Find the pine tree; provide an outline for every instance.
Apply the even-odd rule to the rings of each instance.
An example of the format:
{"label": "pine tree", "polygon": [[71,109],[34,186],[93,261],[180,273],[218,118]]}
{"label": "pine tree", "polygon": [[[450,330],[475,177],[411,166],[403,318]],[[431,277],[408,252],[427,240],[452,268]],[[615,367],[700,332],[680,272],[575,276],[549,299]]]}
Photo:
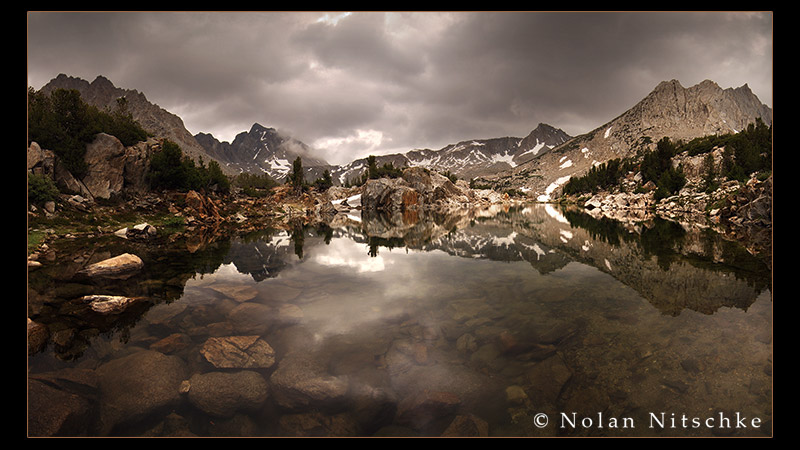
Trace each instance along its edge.
{"label": "pine tree", "polygon": [[376,179],[380,177],[378,172],[378,168],[376,162],[376,157],[373,155],[369,155],[367,160],[368,164],[368,171],[367,171],[369,179]]}
{"label": "pine tree", "polygon": [[303,189],[305,183],[302,165],[302,161],[299,155],[293,162],[292,172],[290,172],[288,177],[288,181],[292,186],[297,194],[301,193]]}
{"label": "pine tree", "polygon": [[314,185],[318,190],[324,191],[333,186],[332,178],[331,177],[330,172],[326,169],[323,173],[322,177],[315,180]]}

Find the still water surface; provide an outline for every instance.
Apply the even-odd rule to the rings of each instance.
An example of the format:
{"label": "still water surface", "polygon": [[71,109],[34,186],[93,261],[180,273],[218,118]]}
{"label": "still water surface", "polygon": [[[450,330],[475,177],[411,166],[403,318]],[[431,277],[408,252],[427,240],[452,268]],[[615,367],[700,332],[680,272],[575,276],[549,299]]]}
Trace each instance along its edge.
{"label": "still water surface", "polygon": [[[29,361],[29,430],[47,428],[42,422],[68,414],[48,403],[37,390],[51,389],[77,403],[62,433],[132,436],[767,436],[772,434],[772,303],[769,268],[762,261],[706,231],[691,231],[671,222],[657,221],[631,228],[542,205],[476,215],[385,220],[374,218],[289,232],[270,230],[185,251],[157,252],[140,250],[146,269],[132,279],[102,285],[73,279],[74,269],[46,267],[29,275],[29,298],[36,320],[50,326],[51,343]],[[88,317],[74,299],[89,293],[145,296],[147,300],[126,314],[111,318]],[[221,350],[210,345],[231,337],[246,339]],[[92,256],[121,253],[123,249],[104,247]],[[245,358],[231,349],[253,351]],[[76,258],[75,266],[92,258]]]}

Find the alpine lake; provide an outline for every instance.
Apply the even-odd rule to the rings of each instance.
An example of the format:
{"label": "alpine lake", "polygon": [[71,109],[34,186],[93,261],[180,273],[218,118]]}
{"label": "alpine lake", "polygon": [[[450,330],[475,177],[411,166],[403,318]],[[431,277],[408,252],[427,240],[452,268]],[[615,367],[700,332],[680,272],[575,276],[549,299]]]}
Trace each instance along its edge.
{"label": "alpine lake", "polygon": [[[197,245],[154,249],[117,237],[74,240],[58,252],[76,255],[28,272],[29,318],[48,326],[51,338],[41,351],[28,355],[28,433],[62,424],[55,434],[94,436],[378,437],[399,436],[581,437],[586,436],[733,436],[768,437],[772,435],[772,344],[773,314],[771,258],[757,257],[712,232],[658,219],[630,226],[550,205],[533,204],[460,215],[388,218],[354,214],[342,223],[291,230],[266,229],[249,235]],[[76,275],[87,263],[129,252],[142,258],[145,267],[128,279],[84,280]],[[80,298],[93,294],[120,295],[140,299],[121,314],[94,314]]]}

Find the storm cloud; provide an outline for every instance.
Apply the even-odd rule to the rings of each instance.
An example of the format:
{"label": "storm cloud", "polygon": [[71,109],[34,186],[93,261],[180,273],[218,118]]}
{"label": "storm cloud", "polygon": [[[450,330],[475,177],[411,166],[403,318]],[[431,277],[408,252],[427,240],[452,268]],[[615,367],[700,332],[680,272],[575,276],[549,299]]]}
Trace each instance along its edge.
{"label": "storm cloud", "polygon": [[256,123],[277,128],[312,146],[331,163],[345,163],[356,157],[419,148],[437,149],[460,140],[509,136],[524,137],[542,121],[574,135],[586,132],[618,116],[645,96],[661,81],[675,79],[688,87],[710,78],[724,88],[748,84],[763,103],[772,106],[773,65],[772,12],[212,12],[28,12],[28,85],[38,89],[60,73],[91,80],[102,74],[117,86],[142,92],[152,102],[180,116],[191,133],[205,132],[227,141]]}

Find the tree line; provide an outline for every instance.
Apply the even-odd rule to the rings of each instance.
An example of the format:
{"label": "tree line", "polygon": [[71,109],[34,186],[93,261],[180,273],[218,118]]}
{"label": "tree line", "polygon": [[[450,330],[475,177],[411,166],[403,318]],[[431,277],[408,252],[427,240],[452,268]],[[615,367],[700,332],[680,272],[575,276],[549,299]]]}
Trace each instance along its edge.
{"label": "tree line", "polygon": [[152,154],[150,161],[150,169],[147,176],[147,180],[151,189],[162,189],[183,191],[194,190],[214,189],[221,192],[228,192],[231,185],[230,180],[225,176],[217,162],[212,159],[206,166],[201,157],[198,164],[188,156],[184,156],[179,145],[167,139],[160,150]]}

